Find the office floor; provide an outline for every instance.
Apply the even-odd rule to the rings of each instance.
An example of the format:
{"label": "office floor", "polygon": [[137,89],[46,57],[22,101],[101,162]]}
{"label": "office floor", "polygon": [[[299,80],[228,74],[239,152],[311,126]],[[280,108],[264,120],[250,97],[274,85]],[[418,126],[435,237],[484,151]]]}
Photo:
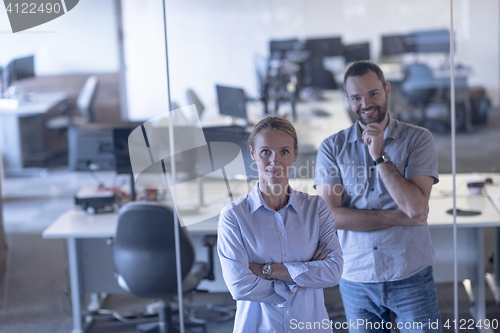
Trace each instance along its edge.
{"label": "office floor", "polygon": [[[73,205],[72,196],[81,185],[97,183],[96,179],[90,173],[72,173],[61,167],[32,173],[31,177],[5,178],[4,223],[7,236],[8,252],[7,270],[0,278],[0,331],[4,333],[69,333],[72,327],[66,242],[62,240],[43,240],[40,233],[48,226],[63,212]],[[489,123],[485,126],[477,127],[473,133],[458,133],[457,138],[457,172],[500,172],[500,111],[496,110],[491,116]],[[109,296],[103,307],[117,309],[121,314],[142,311],[147,301],[123,294]],[[201,293],[187,297],[186,304],[196,306],[209,303],[215,305],[235,306],[229,294],[205,294]],[[440,307],[444,320],[453,318],[453,284],[438,284],[437,288]],[[441,173],[451,172],[449,135],[435,133],[435,139],[438,151]],[[332,318],[340,322],[344,320],[341,302],[337,287],[325,290],[327,307]],[[91,327],[90,332],[106,333],[111,332],[134,332],[135,324],[124,324],[117,321],[100,321]],[[459,284],[459,306],[460,318],[467,319],[469,303],[463,287]],[[107,185],[124,183],[127,178],[115,177],[111,172],[101,172],[96,175]],[[223,333],[232,331],[232,321],[221,323],[213,323],[207,326],[209,332]],[[491,294],[488,290],[488,318],[500,320],[500,309],[495,304]],[[491,270],[492,266],[489,257],[492,252],[492,233],[486,231],[487,239],[487,269]],[[303,155],[297,163],[305,163],[313,156]],[[340,328],[337,332],[346,332]]]}

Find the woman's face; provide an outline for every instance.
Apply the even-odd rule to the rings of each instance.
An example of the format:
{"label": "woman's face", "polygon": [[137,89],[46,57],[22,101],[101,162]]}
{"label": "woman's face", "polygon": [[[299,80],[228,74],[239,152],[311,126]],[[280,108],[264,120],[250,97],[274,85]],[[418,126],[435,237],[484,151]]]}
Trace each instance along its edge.
{"label": "woman's face", "polygon": [[273,130],[268,129],[260,131],[255,137],[254,144],[250,149],[250,153],[252,158],[256,163],[258,170],[260,184],[266,183],[273,184],[287,184],[289,174],[292,164],[297,159],[297,150],[294,146],[294,140],[291,135],[281,130]]}

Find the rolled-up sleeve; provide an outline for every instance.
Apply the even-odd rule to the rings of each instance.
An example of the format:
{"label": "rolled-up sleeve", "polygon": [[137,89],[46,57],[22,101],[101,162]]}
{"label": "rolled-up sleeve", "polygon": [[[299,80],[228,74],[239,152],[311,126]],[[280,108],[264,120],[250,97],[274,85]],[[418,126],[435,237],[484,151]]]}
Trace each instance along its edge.
{"label": "rolled-up sleeve", "polygon": [[431,132],[426,129],[422,129],[422,130],[413,134],[411,140],[408,145],[411,152],[408,156],[408,159],[406,163],[404,177],[409,178],[418,175],[425,175],[433,177],[435,185],[439,181],[438,170],[438,162],[436,149]]}
{"label": "rolled-up sleeve", "polygon": [[280,296],[275,290],[275,281],[262,279],[255,275],[249,268],[249,261],[242,236],[237,217],[231,209],[226,208],[221,212],[219,220],[217,249],[225,282],[232,296],[236,300],[244,300],[271,303],[281,303],[285,301],[286,295]]}
{"label": "rolled-up sleeve", "polygon": [[[323,199],[318,198],[318,217],[320,228],[319,243],[326,242],[326,249],[331,249],[332,251],[327,259],[323,260],[304,262],[290,262],[284,263],[288,270],[290,275],[298,286],[309,288],[322,288],[333,287],[339,283],[343,269],[343,264],[342,251],[336,234],[336,230],[334,226],[334,221],[328,206]],[[296,286],[289,284],[290,290],[296,290]]]}

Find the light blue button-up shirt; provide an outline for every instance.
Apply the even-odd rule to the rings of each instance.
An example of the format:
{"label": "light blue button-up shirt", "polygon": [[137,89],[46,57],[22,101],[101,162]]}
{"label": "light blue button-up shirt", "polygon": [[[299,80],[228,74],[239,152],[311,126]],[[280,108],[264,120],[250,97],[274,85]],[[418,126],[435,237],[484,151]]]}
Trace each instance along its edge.
{"label": "light blue button-up shirt", "polygon": [[[389,228],[365,232],[361,231],[338,230],[338,235],[344,254],[345,265],[342,278],[356,282],[381,282],[402,280],[435,263],[433,248],[427,223],[421,226],[394,226]],[[320,148],[317,155],[314,184],[329,184],[334,186],[334,192],[342,195],[342,206],[356,209],[371,210],[383,210],[396,209],[397,206],[384,184],[363,141],[360,126],[356,122],[354,125],[325,139]],[[437,156],[432,135],[427,129],[401,122],[390,117],[388,125],[384,132],[384,150],[391,157],[391,161],[402,175],[407,178],[417,175],[426,175],[434,178],[434,183],[438,182],[438,171]]]}
{"label": "light blue button-up shirt", "polygon": [[[331,212],[325,201],[319,197],[292,190],[287,205],[277,212],[269,208],[264,201],[257,185],[250,193],[227,205],[220,214],[218,233],[218,252],[226,285],[237,303],[234,332],[332,332],[331,326],[324,302],[323,288],[336,286],[339,282],[343,266],[342,252],[337,237]],[[253,274],[249,268],[249,262],[258,263],[284,263],[295,283],[289,283],[279,280],[268,280],[260,278]],[[325,242],[332,251],[328,259],[320,261],[310,261],[318,246],[318,242]],[[299,286],[306,288],[297,291]]]}

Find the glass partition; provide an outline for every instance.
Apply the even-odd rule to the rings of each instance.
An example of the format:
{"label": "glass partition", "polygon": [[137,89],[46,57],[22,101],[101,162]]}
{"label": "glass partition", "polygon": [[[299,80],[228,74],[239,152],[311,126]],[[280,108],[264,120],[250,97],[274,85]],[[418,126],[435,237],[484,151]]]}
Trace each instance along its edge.
{"label": "glass partition", "polygon": [[[166,11],[170,100],[180,107],[195,104],[202,127],[250,125],[268,114],[282,115],[291,119],[298,132],[300,156],[294,170],[295,178],[313,178],[316,153],[322,140],[352,124],[354,118],[344,97],[343,74],[352,61],[367,59],[379,64],[391,86],[389,113],[393,118],[426,128],[433,134],[438,156],[440,180],[433,188],[430,201],[429,225],[435,253],[434,275],[444,330],[476,328],[484,332],[500,324],[494,294],[498,285],[494,275],[496,267],[497,227],[500,223],[500,190],[496,190],[500,183],[499,107],[500,99],[500,4],[491,2],[429,0],[415,1],[329,1],[325,0],[303,1],[268,0],[248,1],[221,0],[206,2],[190,0],[166,0]],[[247,119],[235,119],[220,113],[216,86],[225,86],[243,90],[245,94]],[[339,322],[345,321],[341,300],[337,289],[325,290],[327,305],[331,318]],[[142,62],[160,70],[149,74],[157,77],[166,76],[165,63],[136,48]],[[156,44],[157,52],[165,52],[162,37],[156,29],[148,44]],[[454,260],[457,268],[457,287],[454,291]],[[315,191],[304,183],[296,182],[305,191]],[[165,98],[166,92],[157,92],[158,101]],[[453,220],[457,220],[455,247]],[[453,219],[454,202],[459,215]],[[452,116],[457,135],[453,135]],[[150,61],[159,61],[157,66]]]}

